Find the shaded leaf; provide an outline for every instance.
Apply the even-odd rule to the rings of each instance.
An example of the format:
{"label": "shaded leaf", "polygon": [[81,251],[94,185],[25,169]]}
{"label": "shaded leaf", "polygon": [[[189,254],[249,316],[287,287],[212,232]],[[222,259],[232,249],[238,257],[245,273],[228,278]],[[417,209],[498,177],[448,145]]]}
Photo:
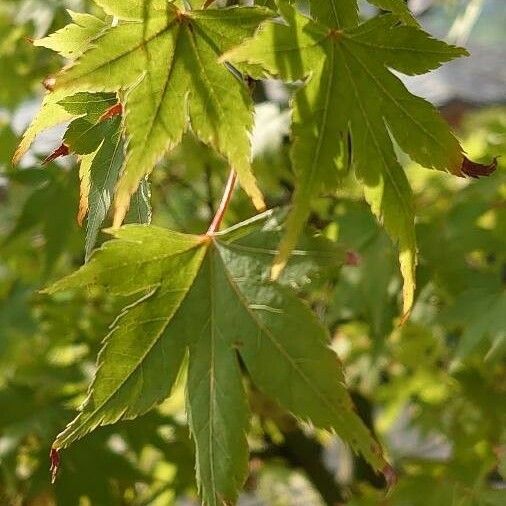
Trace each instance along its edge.
{"label": "shaded leaf", "polygon": [[407,3],[403,0],[368,0],[369,3],[374,5],[382,10],[389,11],[396,15],[407,25],[417,26],[418,24],[416,20],[413,16],[409,8]]}
{"label": "shaded leaf", "polygon": [[[87,215],[86,258],[89,258],[97,239],[99,231],[107,217],[112,202],[112,198],[124,161],[124,143],[122,137],[122,118],[116,114],[122,110],[114,94],[96,93],[79,93],[64,99],[60,103],[66,110],[80,117],[71,122],[63,138],[71,151],[79,156],[81,185],[78,221],[81,225]],[[149,187],[145,179],[134,194],[131,207],[126,222],[149,223],[151,215]]]}
{"label": "shaded leaf", "polygon": [[[188,347],[189,365],[187,389],[189,422],[196,447],[198,477],[205,504],[216,505],[234,501],[247,472],[247,449],[248,411],[242,384],[238,355],[242,358],[255,384],[300,418],[336,432],[366,457],[378,471],[386,466],[379,447],[354,411],[345,384],[340,362],[328,346],[329,338],[324,328],[306,306],[285,287],[268,281],[268,273],[275,251],[275,242],[259,234],[273,216],[268,212],[264,217],[210,237],[181,235],[158,227],[126,226],[114,232],[115,240],[105,244],[82,269],[48,289],[49,293],[66,289],[98,285],[116,295],[140,294],[137,301],[125,308],[115,323],[100,354],[97,373],[82,411],[53,444],[55,448],[64,448],[98,426],[139,415],[168,396]],[[306,269],[312,270],[317,263],[310,260]],[[250,242],[254,235],[264,240]],[[306,255],[309,260],[313,253],[309,250]]]}

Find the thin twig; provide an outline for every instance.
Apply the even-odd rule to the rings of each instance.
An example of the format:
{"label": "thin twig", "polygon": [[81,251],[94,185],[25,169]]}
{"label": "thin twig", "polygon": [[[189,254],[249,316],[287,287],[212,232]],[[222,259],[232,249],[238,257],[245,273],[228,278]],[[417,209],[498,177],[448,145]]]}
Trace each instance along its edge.
{"label": "thin twig", "polygon": [[206,234],[206,235],[211,236],[218,231],[220,227],[229,204],[234,190],[236,185],[237,179],[237,175],[235,171],[231,169],[229,176],[220,205]]}

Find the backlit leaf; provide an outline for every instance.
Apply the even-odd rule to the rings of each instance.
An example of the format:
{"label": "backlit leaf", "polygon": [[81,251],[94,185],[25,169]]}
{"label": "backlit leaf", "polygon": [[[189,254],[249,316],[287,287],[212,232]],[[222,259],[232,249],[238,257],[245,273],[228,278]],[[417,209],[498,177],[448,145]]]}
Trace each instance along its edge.
{"label": "backlit leaf", "polygon": [[[127,139],[127,155],[117,190],[115,209],[115,225],[121,224],[127,211],[130,198],[143,178],[150,173],[163,155],[178,144],[189,125],[197,136],[220,152],[237,172],[242,185],[251,197],[257,208],[263,208],[263,199],[251,171],[249,134],[253,123],[251,100],[243,83],[226,65],[216,62],[219,55],[253,34],[260,23],[270,16],[270,11],[259,8],[234,8],[222,10],[182,11],[176,4],[168,2],[134,2],[127,4],[103,1],[99,3],[110,13],[122,19],[137,20],[112,27],[95,39],[90,49],[56,77],[55,90],[65,90],[66,94],[87,91],[97,92],[127,90],[125,106],[125,124]],[[168,63],[160,65],[160,58]]]}
{"label": "backlit leaf", "polygon": [[348,133],[352,143],[352,159],[356,175],[363,184],[365,196],[373,211],[399,246],[401,268],[404,278],[404,314],[408,313],[412,305],[415,285],[416,245],[410,186],[395,154],[392,139],[413,159],[424,166],[460,174],[463,157],[460,145],[434,107],[422,99],[411,95],[389,68],[409,74],[419,74],[438,67],[441,63],[465,54],[464,50],[436,41],[416,27],[400,25],[396,17],[388,15],[373,19],[355,28],[340,30],[332,17],[318,17],[322,22],[316,22],[298,13],[288,3],[279,1],[286,23],[270,22],[251,40],[225,54],[223,58],[235,62],[263,66],[266,73],[290,81],[305,79],[307,84],[296,92],[294,99],[292,160],[298,179],[293,208],[273,271],[274,279],[281,272],[309,214],[311,200],[322,190],[334,186],[345,163],[347,153],[346,144]]}

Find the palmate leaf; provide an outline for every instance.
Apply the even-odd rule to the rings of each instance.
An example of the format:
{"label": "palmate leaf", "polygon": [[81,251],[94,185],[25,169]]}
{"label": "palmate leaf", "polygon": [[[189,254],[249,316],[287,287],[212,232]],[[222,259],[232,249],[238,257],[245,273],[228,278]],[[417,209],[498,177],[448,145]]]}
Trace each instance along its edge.
{"label": "palmate leaf", "polygon": [[[204,502],[209,505],[228,504],[234,501],[246,475],[248,450],[246,437],[249,416],[238,357],[240,356],[253,382],[262,390],[302,420],[312,421],[317,426],[335,431],[357,451],[361,452],[376,469],[382,470],[386,465],[379,447],[354,411],[345,387],[341,364],[328,346],[328,336],[324,328],[303,302],[296,298],[287,286],[269,281],[269,272],[280,231],[272,225],[272,212],[248,222],[212,236],[183,235],[156,227],[128,225],[113,232],[115,238],[96,252],[86,266],[48,289],[49,293],[78,287],[99,286],[116,295],[138,295],[138,301],[124,309],[106,340],[99,357],[97,373],[81,413],[56,439],[54,448],[65,448],[98,426],[139,416],[168,396],[181,368],[185,354],[189,353],[187,389],[187,410],[197,456],[197,474]],[[337,265],[341,254],[332,244],[321,239],[309,240],[294,255],[294,273],[299,277],[307,276],[320,264]]]}
{"label": "palmate leaf", "polygon": [[90,48],[73,63],[56,76],[55,91],[68,93],[88,91],[97,92],[125,90],[125,125],[127,141],[127,154],[116,195],[114,220],[116,225],[122,222],[128,208],[130,197],[144,178],[166,152],[178,144],[189,125],[197,136],[220,152],[237,172],[242,185],[258,209],[264,207],[263,199],[251,171],[249,134],[253,123],[251,99],[242,81],[225,65],[217,62],[219,55],[253,34],[260,23],[272,14],[264,8],[239,8],[185,11],[180,8],[181,2],[143,1],[121,2],[101,0],[99,4],[109,13],[127,21],[108,29],[94,40]]}
{"label": "palmate leaf", "polygon": [[[390,68],[406,74],[421,74],[437,67],[442,63],[466,54],[464,50],[433,39],[415,26],[403,26],[393,14],[377,17],[357,27],[341,30],[337,17],[321,12],[323,2],[312,2],[314,16],[322,22],[317,22],[299,13],[284,1],[279,0],[280,9],[286,23],[273,22],[268,24],[252,39],[225,54],[222,59],[235,63],[261,66],[268,75],[278,76],[287,81],[306,79],[306,84],[295,95],[293,102],[293,135],[292,160],[298,179],[293,209],[273,270],[274,278],[282,270],[309,214],[311,201],[324,186],[327,191],[337,178],[346,158],[346,140],[349,132],[353,148],[353,162],[357,176],[363,184],[366,199],[393,239],[399,243],[401,268],[404,278],[404,312],[408,313],[412,305],[415,285],[416,248],[410,186],[395,154],[392,139],[414,160],[424,166],[460,174],[463,158],[460,145],[434,107],[422,99],[411,95]],[[337,7],[340,2],[325,3]]]}

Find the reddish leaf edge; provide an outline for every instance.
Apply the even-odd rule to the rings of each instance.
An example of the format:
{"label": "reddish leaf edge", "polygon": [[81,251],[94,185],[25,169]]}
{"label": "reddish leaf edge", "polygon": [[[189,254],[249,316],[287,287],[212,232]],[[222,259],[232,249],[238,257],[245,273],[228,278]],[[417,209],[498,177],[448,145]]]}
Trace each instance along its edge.
{"label": "reddish leaf edge", "polygon": [[464,155],[460,171],[459,177],[467,177],[475,179],[478,179],[482,177],[487,177],[491,175],[496,171],[498,163],[498,157],[494,157],[490,164],[483,164],[474,162],[465,156]]}
{"label": "reddish leaf edge", "polygon": [[60,457],[60,453],[58,449],[52,447],[49,454],[50,462],[51,483],[54,484],[56,480],[60,466],[61,461]]}
{"label": "reddish leaf edge", "polygon": [[67,156],[71,153],[70,152],[69,146],[63,143],[46,158],[42,161],[42,165],[45,165],[61,157]]}

